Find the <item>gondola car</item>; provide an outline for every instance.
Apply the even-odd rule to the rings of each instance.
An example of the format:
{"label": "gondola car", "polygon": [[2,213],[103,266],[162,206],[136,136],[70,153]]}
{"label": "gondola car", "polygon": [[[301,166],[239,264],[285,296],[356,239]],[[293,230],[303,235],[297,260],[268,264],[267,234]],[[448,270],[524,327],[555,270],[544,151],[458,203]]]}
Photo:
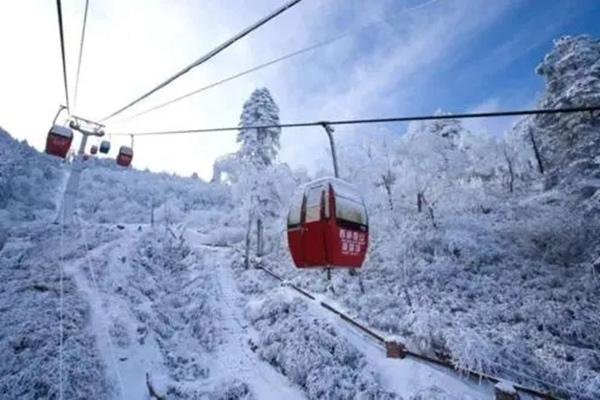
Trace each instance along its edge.
{"label": "gondola car", "polygon": [[361,268],[367,253],[369,237],[368,217],[365,205],[357,190],[351,185],[344,181],[336,178],[324,178],[309,183],[304,186],[290,208],[287,225],[288,244],[294,264],[299,268]]}

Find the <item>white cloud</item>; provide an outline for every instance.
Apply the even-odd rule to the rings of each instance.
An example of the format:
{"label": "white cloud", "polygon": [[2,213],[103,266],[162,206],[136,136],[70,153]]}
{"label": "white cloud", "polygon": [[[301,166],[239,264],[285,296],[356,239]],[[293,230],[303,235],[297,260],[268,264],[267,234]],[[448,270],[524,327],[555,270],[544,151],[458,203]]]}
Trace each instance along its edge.
{"label": "white cloud", "polygon": [[[120,130],[148,130],[237,125],[242,103],[256,86],[269,86],[280,106],[282,121],[359,117],[381,113],[404,114],[419,93],[419,84],[436,85],[427,78],[439,63],[451,62],[462,43],[500,15],[509,2],[476,2],[459,0],[439,2],[337,43],[214,89],[196,97],[116,127]],[[195,2],[158,0],[105,0],[91,3],[78,110],[84,116],[98,118],[142,93],[230,36],[280,5],[282,0],[264,0],[249,2],[241,0]],[[55,4],[44,0],[24,0],[0,3],[0,36],[11,39],[2,41],[3,72],[0,76],[0,123],[16,137],[25,138],[41,150],[53,114],[63,98]],[[399,7],[396,1],[365,2],[356,0],[306,1],[143,103],[140,108],[157,103],[288,52],[387,15]],[[236,149],[235,134],[201,134],[192,136],[137,138],[135,167],[170,171],[188,175],[195,171],[205,178],[210,177],[213,159]],[[326,138],[319,128],[284,132],[282,158],[296,166],[319,158],[326,150]],[[64,5],[70,79],[73,87],[83,1],[65,0]],[[412,6],[421,2],[408,0],[403,5]],[[130,139],[115,140],[115,147]],[[351,132],[355,129],[340,128],[340,132]]]}

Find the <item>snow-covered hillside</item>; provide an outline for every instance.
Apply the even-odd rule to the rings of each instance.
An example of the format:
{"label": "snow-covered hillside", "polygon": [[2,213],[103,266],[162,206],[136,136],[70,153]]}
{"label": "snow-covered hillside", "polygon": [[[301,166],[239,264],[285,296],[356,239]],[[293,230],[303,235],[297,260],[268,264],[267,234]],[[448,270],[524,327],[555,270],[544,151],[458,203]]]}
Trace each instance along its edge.
{"label": "snow-covered hillside", "polygon": [[[284,221],[295,187],[311,178],[277,161],[280,129],[264,131],[244,127],[278,122],[278,108],[267,89],[258,89],[243,108],[240,125],[241,150],[219,161],[219,177],[213,182],[117,167],[111,160],[94,158],[84,161],[74,218],[63,226],[60,210],[71,165],[40,153],[0,131],[0,352],[0,398],[15,399],[141,399],[156,398],[179,399],[492,399],[492,383],[413,359],[387,359],[382,346],[319,305],[320,300],[336,306],[387,338],[399,340],[414,351],[550,393],[560,398],[593,399],[600,397],[600,174],[600,121],[591,115],[524,118],[501,140],[467,130],[458,119],[412,124],[404,135],[338,144],[342,177],[358,185],[369,210],[371,243],[367,261],[357,275],[335,270],[329,283],[323,271],[296,270],[288,253]],[[587,37],[561,38],[537,70],[548,82],[540,104],[545,107],[599,103],[600,41]],[[311,302],[256,267],[264,265],[293,284],[318,296]]]}
{"label": "snow-covered hillside", "polygon": [[[170,399],[210,399],[351,398],[358,394],[365,398],[433,398],[485,398],[491,396],[492,388],[449,372],[408,362],[398,366],[369,340],[315,306],[307,304],[258,270],[245,270],[237,248],[210,244],[216,237],[208,232],[221,228],[227,205],[216,202],[204,209],[211,216],[195,222],[177,220],[180,202],[170,206],[176,210],[162,215],[157,212],[154,227],[148,221],[123,223],[94,220],[94,213],[116,219],[133,214],[143,220],[148,210],[136,213],[135,208],[87,211],[82,206],[73,224],[61,229],[61,224],[53,224],[54,212],[39,221],[26,221],[8,228],[9,239],[0,255],[3,267],[2,314],[4,321],[16,321],[5,329],[0,342],[7,357],[3,365],[0,392],[8,398],[58,398],[62,384],[64,398],[148,399],[149,388]],[[100,164],[85,169],[94,180],[82,179],[82,187],[113,181],[168,190],[189,184],[188,179],[169,179],[142,172],[117,170]],[[194,196],[201,194],[202,182],[194,182],[200,188],[189,193]],[[219,193],[218,185],[212,193]],[[62,325],[63,342],[60,346]]]}

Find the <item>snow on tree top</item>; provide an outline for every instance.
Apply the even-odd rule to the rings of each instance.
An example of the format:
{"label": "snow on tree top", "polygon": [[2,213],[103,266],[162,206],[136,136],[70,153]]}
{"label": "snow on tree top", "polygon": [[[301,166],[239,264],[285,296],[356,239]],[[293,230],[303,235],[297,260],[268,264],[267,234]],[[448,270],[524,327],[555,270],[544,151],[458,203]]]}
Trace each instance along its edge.
{"label": "snow on tree top", "polygon": [[277,155],[280,146],[279,139],[281,131],[280,127],[260,128],[245,128],[253,126],[270,126],[279,124],[279,108],[273,99],[267,88],[261,88],[254,91],[244,105],[239,124],[240,130],[237,137],[237,141],[242,143],[239,153],[241,159],[246,160],[258,167],[263,167],[272,164]]}
{"label": "snow on tree top", "polygon": [[[600,41],[585,35],[576,37],[566,36],[557,40],[554,47],[535,71],[546,79],[546,90],[540,102],[540,108],[547,108],[600,105]],[[588,113],[577,113],[573,114],[541,115],[533,117],[527,129],[532,129],[540,151],[542,160],[549,172],[553,174],[565,169],[575,161],[589,159],[589,155],[597,154],[600,147],[600,137],[597,133],[600,126],[599,120]]]}

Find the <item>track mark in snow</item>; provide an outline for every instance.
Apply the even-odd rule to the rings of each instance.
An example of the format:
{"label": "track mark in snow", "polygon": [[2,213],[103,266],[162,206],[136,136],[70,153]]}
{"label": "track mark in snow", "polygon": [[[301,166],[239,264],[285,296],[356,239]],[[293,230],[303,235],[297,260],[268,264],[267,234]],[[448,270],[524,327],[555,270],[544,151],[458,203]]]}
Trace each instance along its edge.
{"label": "track mark in snow", "polygon": [[[235,283],[229,263],[230,249],[213,249],[217,261],[214,270],[217,275],[218,285],[217,289],[218,301],[221,306],[222,324],[222,343],[216,350],[214,354],[214,364],[212,368],[210,382],[217,385],[224,380],[233,377],[248,384],[257,399],[305,399],[304,394],[282,375],[267,363],[259,358],[250,348],[250,343],[256,335],[253,329],[246,320],[243,314],[245,302]],[[195,246],[196,251],[206,251],[205,246]]]}

